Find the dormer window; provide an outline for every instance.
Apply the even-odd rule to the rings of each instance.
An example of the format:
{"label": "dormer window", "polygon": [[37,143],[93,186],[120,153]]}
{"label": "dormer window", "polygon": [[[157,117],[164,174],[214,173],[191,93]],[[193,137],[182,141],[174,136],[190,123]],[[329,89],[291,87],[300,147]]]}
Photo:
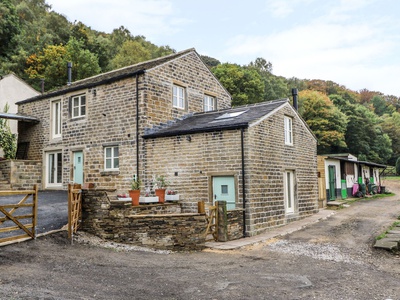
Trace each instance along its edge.
{"label": "dormer window", "polygon": [[173,85],[173,107],[179,108],[181,109],[185,109],[185,88],[177,85]]}

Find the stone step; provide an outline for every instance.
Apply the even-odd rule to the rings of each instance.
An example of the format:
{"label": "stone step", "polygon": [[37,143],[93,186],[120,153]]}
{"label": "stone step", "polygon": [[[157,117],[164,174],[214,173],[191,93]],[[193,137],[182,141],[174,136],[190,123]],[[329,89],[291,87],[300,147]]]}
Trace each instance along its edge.
{"label": "stone step", "polygon": [[377,240],[374,246],[376,248],[378,248],[388,250],[398,250],[399,240],[395,240],[388,238],[382,238],[384,239]]}

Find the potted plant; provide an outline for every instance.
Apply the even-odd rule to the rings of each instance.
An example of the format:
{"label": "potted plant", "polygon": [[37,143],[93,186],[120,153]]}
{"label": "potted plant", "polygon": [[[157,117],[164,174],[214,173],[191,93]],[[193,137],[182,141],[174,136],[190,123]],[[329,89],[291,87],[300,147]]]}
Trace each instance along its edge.
{"label": "potted plant", "polygon": [[168,190],[166,193],[165,200],[168,201],[178,201],[179,199],[179,193],[178,195],[177,191],[172,190]]}
{"label": "potted plant", "polygon": [[165,194],[166,188],[168,185],[169,184],[165,178],[165,176],[163,175],[161,175],[157,177],[156,178],[154,186],[156,196],[160,197],[159,198],[159,203],[164,203],[165,201]]}
{"label": "potted plant", "polygon": [[129,194],[132,200],[132,206],[137,206],[139,205],[140,191],[141,182],[140,179],[136,178],[136,176],[135,175],[131,182],[131,190],[129,190]]}

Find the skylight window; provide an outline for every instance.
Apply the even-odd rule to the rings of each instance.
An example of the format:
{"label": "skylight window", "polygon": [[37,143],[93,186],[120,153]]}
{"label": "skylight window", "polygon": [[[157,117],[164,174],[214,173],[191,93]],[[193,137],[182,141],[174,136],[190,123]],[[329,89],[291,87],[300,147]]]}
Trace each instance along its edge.
{"label": "skylight window", "polygon": [[242,111],[229,113],[226,113],[216,118],[215,120],[221,120],[225,119],[234,118],[238,116],[239,116],[247,111],[246,109],[246,111]]}

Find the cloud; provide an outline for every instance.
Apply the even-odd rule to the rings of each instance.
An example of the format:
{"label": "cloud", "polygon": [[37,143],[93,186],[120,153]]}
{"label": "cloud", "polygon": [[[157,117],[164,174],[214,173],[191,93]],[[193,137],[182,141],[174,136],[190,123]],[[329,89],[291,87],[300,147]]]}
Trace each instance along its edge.
{"label": "cloud", "polygon": [[[175,17],[173,1],[167,0],[148,0],[144,1],[138,0],[121,0],[117,1],[105,0],[71,0],[67,1],[63,0],[48,0],[49,3],[55,11],[61,12],[69,17],[70,21],[79,20],[96,30],[110,32],[114,29],[123,26],[128,29],[135,35],[143,35],[148,38],[155,37],[159,35],[172,35],[180,31],[180,28],[191,21],[185,18]],[[79,6],[79,10],[75,9]]]}

